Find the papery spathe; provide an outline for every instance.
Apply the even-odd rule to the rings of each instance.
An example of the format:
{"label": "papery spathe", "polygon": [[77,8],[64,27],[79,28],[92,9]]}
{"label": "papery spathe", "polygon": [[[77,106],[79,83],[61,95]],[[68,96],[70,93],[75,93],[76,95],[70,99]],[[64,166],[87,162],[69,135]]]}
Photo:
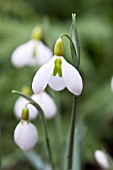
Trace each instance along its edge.
{"label": "papery spathe", "polygon": [[[75,68],[65,60],[63,56],[57,57],[59,56],[53,56],[53,58],[47,63],[40,68],[35,75],[32,84],[32,88],[35,94],[39,94],[40,93],[46,88],[47,84],[53,89],[57,91],[63,90],[66,87],[72,93],[78,96],[79,95],[81,94],[83,86],[82,79],[79,73],[76,68]],[[56,63],[58,59],[58,67],[57,64],[55,66],[55,61]],[[55,68],[56,66],[56,73],[54,73]],[[57,72],[58,69],[58,74]]]}

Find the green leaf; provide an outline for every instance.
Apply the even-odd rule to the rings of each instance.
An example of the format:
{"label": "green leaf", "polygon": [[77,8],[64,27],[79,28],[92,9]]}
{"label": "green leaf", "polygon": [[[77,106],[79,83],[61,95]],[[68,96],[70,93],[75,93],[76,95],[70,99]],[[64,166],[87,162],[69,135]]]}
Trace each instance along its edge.
{"label": "green leaf", "polygon": [[73,141],[75,141],[74,145],[73,160],[73,169],[76,170],[81,170],[82,168],[83,152],[82,154],[83,148],[83,143],[85,135],[87,130],[86,126],[85,126],[83,121],[79,120],[81,121],[78,121],[75,132],[75,137],[74,135],[75,140]]}
{"label": "green leaf", "polygon": [[40,156],[35,152],[31,151],[33,152],[25,153],[25,155],[26,157],[32,165],[36,170],[51,170],[51,166],[46,162],[44,162]]}

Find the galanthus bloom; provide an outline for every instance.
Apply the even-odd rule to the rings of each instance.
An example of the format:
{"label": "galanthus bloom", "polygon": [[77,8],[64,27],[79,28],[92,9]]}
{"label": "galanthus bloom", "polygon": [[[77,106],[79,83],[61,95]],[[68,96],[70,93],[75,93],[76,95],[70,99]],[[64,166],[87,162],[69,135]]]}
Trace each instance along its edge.
{"label": "galanthus bloom", "polygon": [[53,99],[45,92],[43,92],[38,95],[33,94],[32,97],[32,98],[35,102],[39,104],[39,105],[42,109],[44,113],[46,119],[50,119],[54,117],[55,116],[57,112],[57,108],[55,104]]}
{"label": "galanthus bloom", "polygon": [[23,116],[22,120],[20,122],[16,127],[14,131],[14,140],[17,145],[24,151],[27,152],[31,150],[35,145],[37,143],[38,137],[38,132],[36,128],[33,124],[28,121],[28,116],[26,117],[27,116]]}
{"label": "galanthus bloom", "polygon": [[62,55],[63,52],[62,47],[62,42],[61,38],[59,38],[56,43],[54,53],[55,51],[55,54],[51,60],[40,68],[35,75],[32,84],[32,88],[35,94],[39,94],[40,93],[46,88],[47,84],[53,89],[57,91],[63,90],[66,87],[72,93],[78,96],[79,95],[81,94],[82,88],[83,86],[82,79],[79,73],[75,67],[74,67],[66,61]]}
{"label": "galanthus bloom", "polygon": [[[31,97],[35,102],[39,104],[39,105],[42,109],[44,113],[45,117],[45,118],[49,119],[56,115],[57,111],[56,105],[55,104],[53,100],[46,92],[42,92],[41,94],[37,95],[33,94]],[[16,102],[14,108],[14,114],[15,114],[17,118],[21,118],[22,109],[24,108],[27,103],[29,103],[28,100],[24,99],[26,98],[20,97],[19,98]],[[35,119],[37,117],[38,113],[37,109],[34,106],[30,104],[27,105],[27,106],[29,110],[29,119],[32,120],[30,119]]]}
{"label": "galanthus bloom", "polygon": [[16,127],[15,131],[14,132],[14,140],[17,145],[23,150],[27,152],[31,150],[35,145],[37,143],[38,137],[38,133],[36,128],[32,123],[25,121],[20,121],[20,122]]}
{"label": "galanthus bloom", "polygon": [[95,153],[95,157],[97,161],[101,168],[106,169],[104,170],[108,170],[109,169],[109,165],[108,160],[106,155],[103,151],[99,150],[96,150]]}
{"label": "galanthus bloom", "polygon": [[36,118],[38,114],[38,113],[37,109],[32,105],[27,103],[29,103],[29,101],[28,100],[22,97],[19,97],[15,103],[14,108],[14,113],[16,117],[20,119],[21,117],[22,110],[25,106],[26,104],[29,110],[29,119],[31,120]]}
{"label": "galanthus bloom", "polygon": [[33,30],[32,39],[30,40],[26,43],[21,45],[15,49],[11,57],[11,61],[14,66],[16,67],[31,66],[42,65],[46,63],[50,60],[52,56],[52,52],[48,47],[44,45],[42,41],[40,40],[41,38],[41,31],[39,27],[37,29],[37,27]]}

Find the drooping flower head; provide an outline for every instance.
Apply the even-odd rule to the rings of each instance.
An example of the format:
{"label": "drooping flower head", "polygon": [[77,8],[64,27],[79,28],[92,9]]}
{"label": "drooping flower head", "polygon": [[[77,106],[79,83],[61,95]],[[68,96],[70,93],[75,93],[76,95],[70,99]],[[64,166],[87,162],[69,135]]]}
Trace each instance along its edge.
{"label": "drooping flower head", "polygon": [[81,94],[82,88],[83,86],[82,79],[79,73],[75,67],[74,67],[65,60],[63,56],[63,43],[61,38],[59,38],[56,43],[55,46],[54,50],[54,54],[55,54],[51,60],[40,68],[35,75],[32,84],[32,88],[35,94],[39,94],[40,93],[46,88],[47,84],[53,89],[57,91],[63,90],[66,87],[72,93],[78,96],[79,95]]}
{"label": "drooping flower head", "polygon": [[16,127],[14,131],[14,140],[17,145],[24,151],[28,152],[29,151],[34,147],[38,140],[38,132],[36,128],[33,124],[29,122],[29,111],[27,107],[25,107],[22,111],[22,118],[20,122]]}
{"label": "drooping flower head", "polygon": [[95,153],[95,157],[97,161],[101,168],[105,169],[106,170],[110,169],[109,168],[109,163],[106,155],[103,151],[99,150],[96,150]]}
{"label": "drooping flower head", "polygon": [[46,63],[51,59],[52,55],[52,51],[46,46],[45,46],[41,40],[42,36],[42,31],[40,27],[35,27],[32,32],[31,40],[30,40],[26,43],[21,45],[15,49],[11,57],[11,61],[14,66],[17,67],[29,66],[42,65]]}
{"label": "drooping flower head", "polygon": [[[31,97],[35,102],[39,104],[39,105],[42,109],[44,113],[46,119],[49,119],[55,116],[57,112],[57,109],[53,99],[45,92],[42,92],[42,93],[38,95],[34,94]],[[27,104],[27,106],[29,110],[29,119],[32,120],[30,119],[34,119],[36,118],[38,114],[38,110],[31,104],[28,103],[30,102],[26,99],[22,97],[19,97],[15,103],[14,108],[14,113],[16,117],[20,119],[21,117],[22,110]],[[24,87],[22,90],[23,93],[28,95],[29,90],[27,90],[29,89]]]}

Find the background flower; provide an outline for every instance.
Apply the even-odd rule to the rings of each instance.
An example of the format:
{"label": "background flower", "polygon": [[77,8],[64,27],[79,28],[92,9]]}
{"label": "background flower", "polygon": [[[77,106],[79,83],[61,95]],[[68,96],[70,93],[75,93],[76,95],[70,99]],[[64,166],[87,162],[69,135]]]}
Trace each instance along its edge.
{"label": "background flower", "polygon": [[11,59],[12,64],[16,67],[22,67],[27,65],[30,66],[42,65],[49,61],[52,56],[52,51],[39,40],[31,39],[33,40],[31,40],[24,44],[19,46],[19,47],[16,48],[12,54]]}
{"label": "background flower", "polygon": [[[39,104],[39,105],[42,109],[44,112],[45,116],[47,119],[51,118],[56,115],[57,111],[56,105],[55,104],[53,100],[46,92],[42,92],[41,94],[37,95],[33,94],[31,97],[35,102]],[[37,109],[31,104],[29,104],[27,103],[29,103],[28,100],[24,99],[26,98],[20,97],[19,97],[16,102],[14,106],[14,113],[16,117],[20,119],[21,117],[22,110],[25,106],[27,104],[28,104],[28,105],[27,106],[29,110],[29,119],[32,120],[30,119],[35,119],[37,117],[38,113]]]}

